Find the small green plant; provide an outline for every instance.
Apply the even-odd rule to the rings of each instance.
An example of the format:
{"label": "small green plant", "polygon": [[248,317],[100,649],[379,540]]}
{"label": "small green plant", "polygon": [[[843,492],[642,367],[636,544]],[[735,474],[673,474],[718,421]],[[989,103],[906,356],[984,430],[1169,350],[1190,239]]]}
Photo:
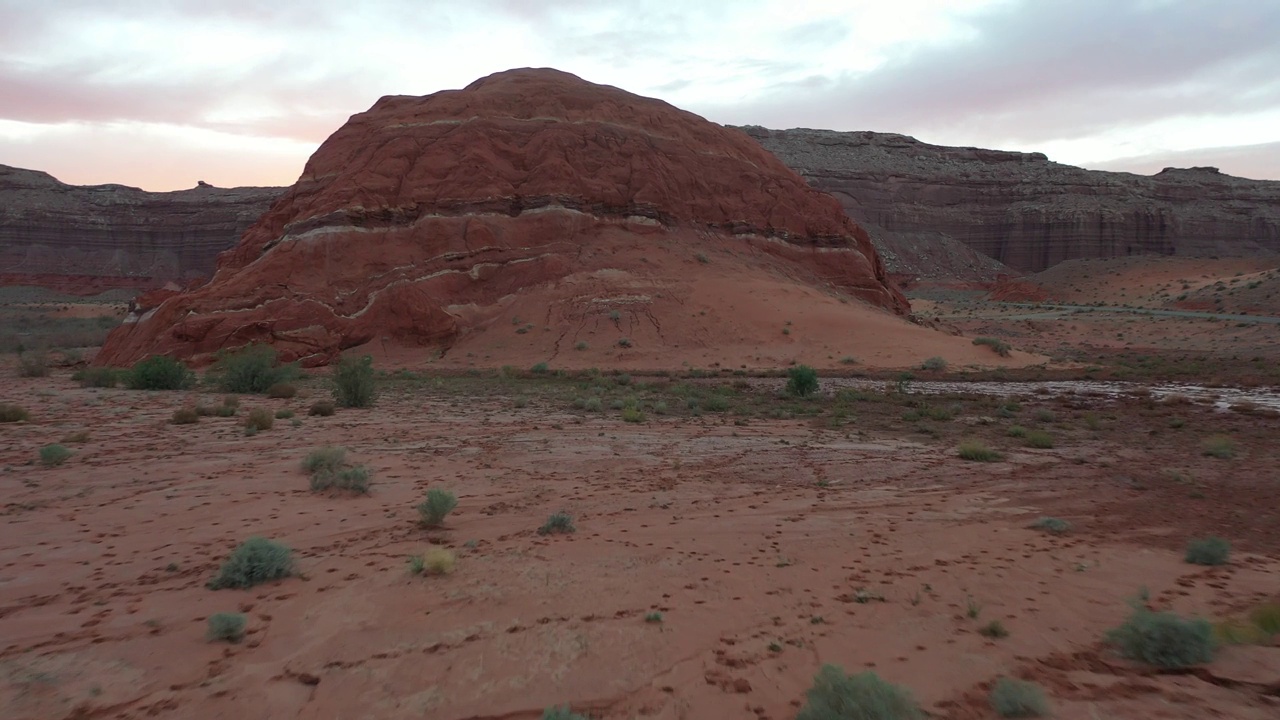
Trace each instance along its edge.
{"label": "small green plant", "polygon": [[1042,530],[1051,534],[1059,535],[1069,532],[1071,528],[1071,524],[1067,521],[1054,517],[1040,517],[1029,526],[1034,529]]}
{"label": "small green plant", "polygon": [[237,414],[238,408],[233,405],[227,405],[223,404],[214,409],[214,414],[219,417],[231,417]]}
{"label": "small green plant", "polygon": [[1025,444],[1029,447],[1039,449],[1050,449],[1054,447],[1054,443],[1052,435],[1042,430],[1030,430],[1025,437]]}
{"label": "small green plant", "polygon": [[808,397],[817,392],[819,388],[818,376],[816,370],[806,365],[798,365],[788,370],[788,379],[785,391],[790,395],[797,397]]}
{"label": "small green plant", "polygon": [[646,419],[644,413],[638,409],[633,407],[624,407],[621,414],[622,419],[626,422],[631,423],[641,423]]}
{"label": "small green plant", "polygon": [[922,362],[921,369],[929,371],[945,371],[948,366],[947,360],[939,356],[935,356],[927,359]]}
{"label": "small green plant", "polygon": [[245,636],[246,616],[241,613],[217,613],[208,617],[206,638],[211,642],[220,641],[232,643],[237,643]]}
{"label": "small green plant", "polygon": [[295,397],[297,393],[296,386],[288,382],[278,382],[268,387],[265,392],[269,398],[278,399],[287,399]]}
{"label": "small green plant", "polygon": [[220,352],[214,371],[218,374],[219,383],[225,392],[262,394],[275,385],[288,383],[300,374],[296,365],[279,363],[277,351],[268,345],[254,343],[236,350]]}
{"label": "small green plant", "polygon": [[5,403],[0,405],[0,422],[4,423],[21,422],[29,419],[29,414],[27,410],[19,405]]}
{"label": "small green plant", "polygon": [[1028,431],[1024,427],[1017,425],[1013,425],[1008,428],[1007,433],[1008,436],[1016,438],[1027,438]]}
{"label": "small green plant", "polygon": [[958,456],[965,460],[983,462],[992,462],[1001,459],[1002,455],[997,451],[976,440],[962,442],[958,447]]}
{"label": "small green plant", "polygon": [[200,415],[196,408],[192,407],[184,407],[174,411],[171,418],[171,423],[177,425],[194,424],[198,422]]}
{"label": "small green plant", "polygon": [[305,471],[311,474],[319,472],[335,472],[345,465],[346,450],[340,447],[326,446],[310,452],[303,461],[302,466]]}
{"label": "small green plant", "polygon": [[577,341],[574,346],[575,350],[582,351],[588,350],[589,344],[585,341]]}
{"label": "small green plant", "polygon": [[287,577],[293,573],[293,564],[292,551],[282,544],[260,537],[251,537],[238,546],[224,563],[218,575],[207,584],[210,589],[234,588],[247,588],[266,582]]}
{"label": "small green plant", "polygon": [[704,264],[708,264],[710,261],[707,255],[702,253],[698,253],[694,256],[698,262]]}
{"label": "small green plant", "polygon": [[437,527],[442,524],[445,518],[457,505],[457,499],[455,495],[448,491],[436,488],[428,489],[426,500],[417,506],[422,524],[428,527]]}
{"label": "small green plant", "polygon": [[806,693],[806,701],[795,720],[919,720],[925,717],[908,690],[882,680],[872,671],[848,676],[840,666],[824,665],[814,679],[814,686]]}
{"label": "small green plant", "polygon": [[138,362],[127,372],[126,385],[132,390],[178,390],[188,388],[194,381],[194,374],[181,362],[171,357],[155,355]]}
{"label": "small green plant", "polygon": [[1214,435],[1205,439],[1202,444],[1202,453],[1207,456],[1210,456],[1221,459],[1230,459],[1235,457],[1237,453],[1237,445],[1233,439],[1224,435]]}
{"label": "small green plant", "polygon": [[276,411],[274,415],[276,419],[292,419],[295,415],[294,411],[290,409],[285,408]]}
{"label": "small green plant", "polygon": [[993,709],[1003,718],[1034,718],[1048,715],[1049,707],[1043,691],[1037,684],[1005,677],[995,683],[990,694],[990,702]]}
{"label": "small green plant", "polygon": [[1125,623],[1107,633],[1106,640],[1126,657],[1159,667],[1169,669],[1189,667],[1211,661],[1214,649],[1212,625],[1203,619],[1185,619],[1168,612],[1154,612],[1143,607],[1136,607]]}
{"label": "small green plant", "polygon": [[1005,628],[1000,620],[993,620],[978,629],[979,634],[992,639],[1001,639],[1009,636],[1009,631]]}
{"label": "small green plant", "polygon": [[73,455],[71,451],[61,444],[54,443],[41,447],[39,451],[39,457],[41,464],[47,467],[52,467],[62,464]]}
{"label": "small green plant", "polygon": [[425,569],[425,558],[421,555],[415,555],[410,557],[409,562],[409,572],[413,575],[420,575],[424,573]]}
{"label": "small green plant", "polygon": [[1185,562],[1198,565],[1215,566],[1227,564],[1230,553],[1230,545],[1228,541],[1219,537],[1210,537],[1202,539],[1194,539],[1189,542],[1185,556]]}
{"label": "small green plant", "polygon": [[1280,634],[1280,602],[1271,602],[1258,606],[1250,612],[1249,619],[1253,624],[1269,636]]}
{"label": "small green plant", "polygon": [[538,375],[548,374],[549,370],[549,366],[547,362],[539,362],[531,367],[531,373]]}
{"label": "small green plant", "polygon": [[584,409],[590,412],[600,412],[603,408],[603,403],[601,399],[597,397],[586,398],[583,404]]}
{"label": "small green plant", "polygon": [[335,406],[333,402],[329,401],[317,401],[310,406],[308,413],[311,416],[332,416],[335,412]]}
{"label": "small green plant", "polygon": [[245,428],[252,428],[254,432],[268,430],[273,426],[274,420],[274,413],[265,408],[253,408],[247,413],[244,423]]}
{"label": "small green plant", "polygon": [[353,408],[357,407],[362,408],[371,407],[375,400],[374,373],[371,356],[367,355],[359,358],[343,357],[334,367],[332,379],[334,400],[341,406]]}
{"label": "small green plant", "polygon": [[991,337],[980,337],[973,340],[973,345],[980,346],[986,346],[992,349],[998,355],[1002,357],[1009,357],[1011,354],[1011,348],[1009,344],[1002,340]]}
{"label": "small green plant", "polygon": [[571,516],[563,512],[558,512],[551,515],[545,523],[537,531],[540,535],[573,533],[577,531],[573,523]]}
{"label": "small green plant", "polygon": [[644,619],[646,623],[658,624],[663,622],[663,613],[654,611],[647,614]]}
{"label": "small green plant", "polygon": [[541,716],[541,720],[593,720],[588,716],[574,713],[568,705],[546,708]]}
{"label": "small green plant", "polygon": [[622,337],[617,340],[616,343],[619,347],[627,348],[631,347],[633,343],[630,339],[626,337]]}

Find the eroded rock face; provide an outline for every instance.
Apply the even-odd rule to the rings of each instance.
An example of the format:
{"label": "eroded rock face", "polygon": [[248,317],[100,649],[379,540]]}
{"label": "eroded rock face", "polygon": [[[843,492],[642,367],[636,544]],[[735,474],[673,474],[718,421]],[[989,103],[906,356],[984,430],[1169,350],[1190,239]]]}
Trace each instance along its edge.
{"label": "eroded rock face", "polygon": [[678,237],[695,253],[700,242],[727,238],[775,257],[780,272],[905,315],[909,305],[892,284],[865,231],[849,220],[835,199],[812,188],[749,137],[666,104],[552,70],[515,70],[480,79],[466,88],[423,97],[385,96],[366,112],[354,116],[315,152],[300,178],[243,237],[240,243],[220,256],[214,277],[205,285],[153,304],[143,297],[130,321],[111,335],[96,362],[125,365],[155,352],[204,361],[219,349],[269,341],[287,358],[317,366],[345,349],[376,340],[402,345],[446,348],[477,322],[477,309],[573,275],[610,270],[610,254]]}
{"label": "eroded rock face", "polygon": [[[895,258],[958,242],[1022,272],[1038,272],[1064,260],[1149,254],[1191,256],[1239,256],[1280,249],[1280,182],[1252,180],[1223,175],[1214,168],[1168,169],[1150,177],[1124,173],[1092,171],[1048,161],[1045,155],[929,145],[904,135],[800,129],[780,131],[751,127],[742,129],[824,192],[837,196],[851,217],[873,234],[893,272],[910,272],[911,268],[895,268]],[[959,269],[966,264],[947,261]]]}
{"label": "eroded rock face", "polygon": [[115,288],[147,289],[211,274],[217,255],[232,245],[284,189],[247,187],[223,189],[203,184],[187,191],[149,192],[119,185],[75,186],[60,182],[46,173],[0,165],[0,276],[6,284],[32,284],[77,294],[93,294]]}

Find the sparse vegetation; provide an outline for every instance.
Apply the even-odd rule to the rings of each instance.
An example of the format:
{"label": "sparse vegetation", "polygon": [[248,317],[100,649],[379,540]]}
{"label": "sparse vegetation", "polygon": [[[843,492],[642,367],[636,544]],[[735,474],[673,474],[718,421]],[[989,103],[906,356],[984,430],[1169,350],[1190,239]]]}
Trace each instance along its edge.
{"label": "sparse vegetation", "polygon": [[548,374],[549,370],[549,366],[547,362],[539,362],[531,367],[531,373],[538,375]]}
{"label": "sparse vegetation", "polygon": [[88,367],[77,371],[72,377],[83,387],[93,387],[108,388],[115,387],[119,381],[119,374],[115,369],[106,367]]}
{"label": "sparse vegetation", "polygon": [[48,357],[42,352],[28,352],[19,355],[19,376],[28,378],[43,377],[49,376]]}
{"label": "sparse vegetation", "polygon": [[268,397],[275,399],[287,399],[295,397],[297,393],[296,386],[288,382],[278,382],[268,387],[265,392]]}
{"label": "sparse vegetation", "polygon": [[537,531],[539,535],[556,534],[564,534],[576,532],[576,528],[573,523],[571,516],[563,512],[558,512],[551,515],[545,523]]}
{"label": "sparse vegetation", "polygon": [[456,564],[456,554],[446,548],[432,546],[422,554],[410,558],[410,573],[416,575],[444,575],[452,573]]}
{"label": "sparse vegetation", "polygon": [[944,371],[948,368],[948,363],[943,357],[935,356],[927,359],[922,362],[921,369],[929,371]]}
{"label": "sparse vegetation", "polygon": [[586,341],[577,341],[574,346],[575,350],[584,351],[590,347]]}
{"label": "sparse vegetation", "polygon": [[207,631],[206,636],[209,642],[221,641],[233,643],[237,643],[244,637],[247,619],[243,613],[217,613],[210,616],[207,621]]}
{"label": "sparse vegetation", "polygon": [[363,465],[348,465],[346,461],[346,449],[339,447],[326,446],[310,452],[302,463],[303,469],[310,474],[310,489],[315,492],[331,489],[347,490],[363,494],[369,492],[371,472]]}
{"label": "sparse vegetation", "polygon": [[1011,346],[1006,342],[997,338],[989,337],[978,337],[973,340],[973,345],[990,347],[994,352],[1001,357],[1009,357],[1011,354]]}
{"label": "sparse vegetation", "polygon": [[1047,716],[1049,712],[1049,706],[1042,689],[1037,684],[1011,678],[1005,677],[999,679],[994,685],[990,694],[990,702],[993,709],[1003,718],[1031,718]]}
{"label": "sparse vegetation", "polygon": [[61,465],[72,456],[72,452],[67,448],[60,444],[55,443],[46,445],[40,448],[39,453],[39,457],[41,464],[47,467],[51,467]]}
{"label": "sparse vegetation", "polygon": [[961,443],[958,447],[958,453],[961,458],[969,461],[988,462],[992,462],[1001,459],[1002,455],[997,451],[976,440],[969,440]]}
{"label": "sparse vegetation", "polygon": [[1039,449],[1050,449],[1054,447],[1054,441],[1051,434],[1042,430],[1032,430],[1027,432],[1024,441],[1028,447]]}
{"label": "sparse vegetation", "polygon": [[568,705],[546,708],[541,716],[541,720],[593,720],[588,716],[574,713]]}
{"label": "sparse vegetation", "polygon": [[645,615],[645,623],[658,624],[663,622],[663,613],[655,611]]}
{"label": "sparse vegetation", "polygon": [[375,401],[374,370],[372,364],[372,357],[367,355],[359,358],[344,357],[334,366],[332,379],[334,399],[341,406],[351,408],[364,408],[371,407]]}
{"label": "sparse vegetation", "polygon": [[299,370],[296,365],[279,363],[277,353],[272,346],[254,343],[234,351],[225,351],[219,354],[215,369],[221,386],[225,392],[263,394],[273,386],[285,384],[299,376]]}
{"label": "sparse vegetation", "polygon": [[1041,517],[1032,523],[1030,527],[1041,530],[1055,535],[1064,534],[1070,531],[1071,525],[1068,521],[1053,517]]}
{"label": "sparse vegetation", "polygon": [[795,720],[920,720],[925,716],[908,691],[881,679],[872,671],[848,676],[840,666],[824,665],[814,679],[814,685],[807,693],[807,700]]}
{"label": "sparse vegetation", "polygon": [[276,419],[292,419],[295,414],[293,410],[285,408],[276,411],[274,415]]}
{"label": "sparse vegetation", "polygon": [[244,427],[251,428],[255,432],[269,430],[273,426],[274,420],[274,413],[265,408],[252,408],[247,414],[244,421]]}
{"label": "sparse vegetation", "polygon": [[329,401],[317,401],[310,406],[308,413],[311,416],[332,416],[335,412],[335,406],[333,402]]}
{"label": "sparse vegetation", "polygon": [[1155,612],[1143,607],[1137,607],[1123,625],[1108,632],[1106,640],[1126,657],[1165,669],[1183,668],[1212,661],[1213,653],[1213,633],[1211,625],[1203,619],[1185,619],[1168,612]]}
{"label": "sparse vegetation", "polygon": [[788,394],[797,397],[809,397],[818,391],[819,385],[817,371],[806,365],[799,365],[789,369],[786,390]]}
{"label": "sparse vegetation", "polygon": [[417,506],[422,524],[429,528],[441,526],[446,516],[457,506],[456,495],[448,491],[436,488],[428,489],[426,499]]}
{"label": "sparse vegetation", "polygon": [[29,419],[29,412],[24,408],[15,404],[4,403],[0,405],[0,423],[12,423],[25,421]]}
{"label": "sparse vegetation", "polygon": [[993,620],[980,628],[978,632],[985,637],[993,639],[1001,639],[1009,636],[1009,631],[1005,628],[1000,620]]}
{"label": "sparse vegetation", "polygon": [[633,407],[624,407],[621,414],[622,419],[626,422],[631,423],[640,423],[646,420],[644,413],[637,408]]}
{"label": "sparse vegetation", "polygon": [[1223,435],[1214,435],[1205,439],[1202,444],[1202,453],[1207,456],[1210,456],[1221,459],[1230,459],[1235,457],[1238,451],[1235,441],[1230,437]]}
{"label": "sparse vegetation", "polygon": [[260,537],[251,537],[235,549],[222,566],[218,575],[207,584],[210,589],[234,588],[248,588],[262,583],[287,577],[293,573],[293,564],[292,551],[282,544]]}
{"label": "sparse vegetation", "polygon": [[628,337],[623,337],[618,339],[616,344],[620,347],[626,348],[630,348],[632,346],[632,342]]}
{"label": "sparse vegetation", "polygon": [[126,374],[126,384],[131,390],[178,390],[188,388],[194,381],[194,374],[181,362],[171,357],[155,355],[138,362]]}
{"label": "sparse vegetation", "polygon": [[171,418],[171,423],[177,425],[194,424],[198,422],[200,415],[196,408],[192,407],[184,407],[174,411]]}
{"label": "sparse vegetation", "polygon": [[1221,537],[1210,537],[1202,539],[1194,539],[1189,542],[1185,556],[1186,563],[1210,566],[1227,564],[1230,553],[1230,543]]}

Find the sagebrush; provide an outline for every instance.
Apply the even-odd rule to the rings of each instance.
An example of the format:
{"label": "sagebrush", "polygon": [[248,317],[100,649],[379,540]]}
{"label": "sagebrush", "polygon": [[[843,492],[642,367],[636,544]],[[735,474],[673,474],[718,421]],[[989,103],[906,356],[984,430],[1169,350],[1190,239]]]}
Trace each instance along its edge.
{"label": "sagebrush", "polygon": [[251,537],[238,546],[223,564],[218,575],[207,584],[211,589],[234,588],[248,588],[262,583],[287,577],[293,573],[294,566],[292,552],[286,545],[261,537]]}

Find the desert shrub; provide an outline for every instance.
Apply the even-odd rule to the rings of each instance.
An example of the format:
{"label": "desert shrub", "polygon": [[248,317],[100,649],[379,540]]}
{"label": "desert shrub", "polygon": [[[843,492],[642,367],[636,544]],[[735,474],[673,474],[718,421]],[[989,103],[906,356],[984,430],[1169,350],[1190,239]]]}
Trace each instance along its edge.
{"label": "desert shrub", "polygon": [[236,643],[242,639],[245,633],[246,617],[243,613],[216,613],[208,618],[208,626],[206,636],[209,641],[222,641]]}
{"label": "desert shrub", "polygon": [[457,497],[451,492],[436,488],[428,489],[426,499],[417,506],[422,524],[428,527],[436,527],[442,524],[443,520],[457,506]]}
{"label": "desert shrub", "polygon": [[177,390],[189,387],[194,380],[194,374],[181,362],[171,357],[155,355],[138,362],[126,374],[126,385],[132,390]]}
{"label": "desert shrub", "polygon": [[531,367],[531,373],[539,375],[545,374],[549,372],[549,367],[548,363],[544,362],[539,362]]}
{"label": "desert shrub", "polygon": [[583,341],[578,341],[574,346],[575,350],[582,351],[587,350],[589,346],[587,342]]}
{"label": "desert shrub", "polygon": [[62,439],[62,443],[84,443],[89,441],[90,437],[90,433],[88,431],[82,430],[69,434]]}
{"label": "desert shrub", "polygon": [[524,408],[528,406],[529,401],[527,397],[523,396],[517,396],[513,401],[513,406],[518,409]]}
{"label": "desert shrub", "polygon": [[978,441],[967,441],[961,443],[958,448],[958,453],[961,458],[966,460],[984,462],[991,462],[1001,459],[1001,454],[997,451],[988,447],[984,444]]}
{"label": "desert shrub", "polygon": [[616,344],[621,347],[628,348],[632,346],[632,342],[629,338],[623,337],[617,340]]}
{"label": "desert shrub", "polygon": [[374,372],[371,355],[358,358],[344,357],[334,366],[332,378],[334,398],[338,405],[345,407],[371,407],[375,401]]}
{"label": "desert shrub", "polygon": [[29,419],[29,414],[27,410],[19,405],[5,403],[0,405],[0,422],[8,423],[13,422],[20,422]]}
{"label": "desert shrub", "polygon": [[262,431],[270,429],[273,425],[274,421],[274,414],[269,410],[265,408],[253,408],[248,413],[245,419],[244,424],[246,428],[251,428],[255,431]]}
{"label": "desert shrub", "polygon": [[240,401],[239,396],[232,394],[228,394],[223,397],[222,404],[224,407],[237,408],[239,407]]}
{"label": "desert shrub", "polygon": [[798,397],[807,397],[817,392],[819,386],[817,372],[812,368],[806,365],[799,365],[789,369],[786,390],[788,394]]}
{"label": "desert shrub", "polygon": [[1194,539],[1189,542],[1185,556],[1186,562],[1199,565],[1215,566],[1226,564],[1229,558],[1230,550],[1230,545],[1228,541],[1219,537],[1211,537],[1202,539]]}
{"label": "desert shrub", "polygon": [[1108,632],[1106,639],[1126,657],[1163,668],[1181,668],[1209,662],[1213,654],[1213,634],[1211,625],[1203,619],[1185,619],[1168,612],[1154,612],[1139,606],[1123,625]]}
{"label": "desert shrub", "polygon": [[346,453],[346,448],[327,446],[312,451],[307,455],[302,464],[303,469],[307,472],[312,474],[323,471],[330,472],[335,472],[345,465]]}
{"label": "desert shrub", "polygon": [[927,359],[922,362],[921,368],[930,371],[944,371],[948,366],[947,362],[943,357],[935,356]]}
{"label": "desert shrub", "polygon": [[632,376],[627,373],[619,373],[614,379],[616,384],[620,386],[627,386],[631,384],[632,380]]}
{"label": "desert shrub", "polygon": [[573,523],[571,516],[563,512],[558,512],[551,515],[545,523],[537,530],[538,534],[544,535],[558,533],[563,534],[576,532],[576,528]]}
{"label": "desert shrub", "polygon": [[1067,521],[1053,517],[1041,517],[1032,523],[1030,527],[1042,530],[1052,534],[1064,534],[1070,531],[1072,525]]}
{"label": "desert shrub", "polygon": [[1028,433],[1027,429],[1018,425],[1013,425],[1008,428],[1007,433],[1008,436],[1018,438],[1026,438]]}
{"label": "desert shrub", "polygon": [[599,412],[603,409],[603,404],[601,399],[597,397],[586,398],[583,404],[584,409],[590,412]]}
{"label": "desert shrub", "polygon": [[1261,605],[1250,612],[1249,619],[1254,625],[1269,636],[1280,634],[1280,603],[1273,602]]}
{"label": "desert shrub", "polygon": [[998,355],[1002,357],[1009,357],[1011,354],[1011,346],[1003,340],[991,337],[980,337],[973,340],[973,345],[986,346],[990,348]]}
{"label": "desert shrub", "polygon": [[333,488],[351,491],[361,494],[365,494],[369,492],[371,473],[365,465],[356,465],[347,467],[320,470],[311,474],[310,488],[314,491],[321,491]]}
{"label": "desert shrub", "polygon": [[1224,435],[1214,435],[1205,439],[1202,444],[1202,453],[1207,456],[1210,456],[1221,459],[1229,459],[1234,457],[1237,453],[1237,446],[1233,439]]}
{"label": "desert shrub", "polygon": [[224,404],[213,409],[213,414],[219,417],[230,417],[236,415],[238,408],[233,405],[228,405]]}
{"label": "desert shrub", "polygon": [[645,421],[645,416],[643,412],[636,408],[632,407],[625,407],[622,411],[621,416],[624,421],[630,423],[639,423]]}
{"label": "desert shrub", "polygon": [[251,344],[238,350],[220,353],[215,369],[220,376],[218,381],[225,392],[262,394],[274,385],[287,383],[298,376],[299,371],[296,365],[279,363],[275,349],[268,345]]}
{"label": "desert shrub", "polygon": [[192,407],[184,407],[174,411],[171,418],[171,423],[177,425],[194,424],[198,422],[200,416],[196,408]]}
{"label": "desert shrub", "polygon": [[1037,684],[1005,677],[998,680],[993,687],[990,694],[990,702],[993,709],[1003,718],[1030,718],[1047,716],[1049,709],[1048,704],[1042,689]]}
{"label": "desert shrub", "polygon": [[19,375],[22,377],[32,378],[37,377],[46,377],[49,373],[48,360],[47,356],[39,352],[25,353],[19,356]]}
{"label": "desert shrub", "polygon": [[266,582],[287,577],[293,573],[292,551],[282,544],[260,537],[252,537],[237,547],[224,563],[218,575],[207,584],[210,589],[234,588],[246,588]]}
{"label": "desert shrub", "polygon": [[64,446],[60,444],[55,443],[41,447],[39,451],[39,458],[41,463],[47,467],[60,465],[72,456],[72,452]]}
{"label": "desert shrub", "polygon": [[265,392],[268,397],[276,399],[287,399],[295,397],[297,393],[296,386],[288,382],[278,382],[268,387]]}
{"label": "desert shrub", "polygon": [[1028,447],[1040,449],[1049,449],[1054,447],[1054,442],[1051,434],[1042,430],[1030,430],[1025,437],[1025,443]]}
{"label": "desert shrub", "polygon": [[1269,642],[1270,636],[1261,629],[1252,623],[1236,619],[1229,619],[1213,624],[1214,641],[1220,645],[1245,645],[1264,644]]}
{"label": "desert shrub", "polygon": [[421,555],[417,557],[417,561],[411,561],[411,570],[414,574],[437,575],[445,575],[453,572],[456,564],[456,557],[453,551],[440,547],[431,547]]}
{"label": "desert shrub", "polygon": [[592,720],[587,716],[572,712],[571,707],[567,706],[561,706],[546,708],[541,716],[541,720]]}
{"label": "desert shrub", "polygon": [[285,408],[287,409],[281,409],[276,411],[274,415],[276,419],[289,419],[293,418],[295,414],[293,410]]}
{"label": "desert shrub", "polygon": [[115,387],[119,380],[119,374],[115,369],[104,367],[88,367],[78,371],[73,375],[73,379],[80,383],[81,387],[95,387],[108,388]]}
{"label": "desert shrub", "polygon": [[1003,625],[1001,621],[997,620],[993,620],[978,629],[979,634],[992,639],[999,639],[1009,636],[1009,631]]}
{"label": "desert shrub", "polygon": [[335,412],[335,406],[333,402],[329,401],[317,401],[310,406],[308,413],[311,416],[332,416]]}
{"label": "desert shrub", "polygon": [[663,613],[655,611],[647,614],[644,619],[646,623],[656,624],[663,622]]}
{"label": "desert shrub", "polygon": [[925,717],[908,691],[881,679],[873,672],[869,671],[854,675],[848,675],[838,666],[824,665],[814,679],[814,686],[807,692],[805,704],[795,720],[916,720]]}

